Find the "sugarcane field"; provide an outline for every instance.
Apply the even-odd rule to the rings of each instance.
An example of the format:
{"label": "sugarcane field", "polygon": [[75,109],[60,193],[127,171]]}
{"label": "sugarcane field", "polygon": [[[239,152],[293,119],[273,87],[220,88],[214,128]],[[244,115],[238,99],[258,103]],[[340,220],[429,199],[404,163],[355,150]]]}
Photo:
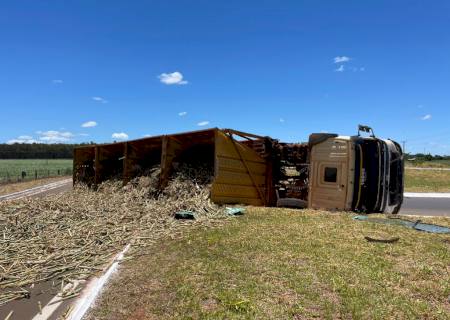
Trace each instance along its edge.
{"label": "sugarcane field", "polygon": [[446,1],[294,1],[185,1],[181,0],[49,1],[0,1],[0,320],[202,320],[417,319],[450,320],[450,89],[450,2]]}

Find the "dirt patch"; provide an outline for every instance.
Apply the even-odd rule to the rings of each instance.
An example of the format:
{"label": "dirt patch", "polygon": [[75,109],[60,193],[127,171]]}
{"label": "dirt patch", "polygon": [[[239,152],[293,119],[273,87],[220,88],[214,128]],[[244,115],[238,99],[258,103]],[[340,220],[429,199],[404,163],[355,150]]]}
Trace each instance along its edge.
{"label": "dirt patch", "polygon": [[218,301],[214,298],[208,298],[204,300],[202,300],[201,305],[201,307],[202,311],[207,312],[211,312],[217,309],[218,307]]}

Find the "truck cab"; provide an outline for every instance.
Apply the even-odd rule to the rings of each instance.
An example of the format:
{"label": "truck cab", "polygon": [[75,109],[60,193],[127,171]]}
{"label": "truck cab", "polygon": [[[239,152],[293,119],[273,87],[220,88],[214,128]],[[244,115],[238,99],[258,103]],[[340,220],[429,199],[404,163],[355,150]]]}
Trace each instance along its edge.
{"label": "truck cab", "polygon": [[[313,208],[333,210],[343,210],[370,213],[385,213],[396,214],[400,209],[403,201],[404,173],[403,153],[399,144],[393,140],[376,138],[373,134],[369,137],[362,137],[358,131],[358,136],[340,136],[336,134],[311,134],[309,140],[310,160],[308,207]],[[360,125],[360,130],[369,128]]]}

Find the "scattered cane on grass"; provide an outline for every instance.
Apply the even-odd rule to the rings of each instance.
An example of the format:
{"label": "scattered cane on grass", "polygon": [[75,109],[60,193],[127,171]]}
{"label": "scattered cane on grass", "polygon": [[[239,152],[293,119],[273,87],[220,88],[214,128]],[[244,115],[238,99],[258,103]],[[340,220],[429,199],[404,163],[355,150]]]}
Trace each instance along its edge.
{"label": "scattered cane on grass", "polygon": [[[181,232],[183,227],[195,224],[208,225],[223,221],[217,219],[225,216],[223,210],[209,201],[209,192],[211,173],[205,169],[194,170],[186,167],[181,169],[162,192],[158,192],[155,187],[159,176],[159,170],[153,170],[149,176],[137,178],[123,188],[120,182],[107,182],[99,186],[96,192],[84,186],[78,186],[70,193],[39,199],[32,199],[0,204],[0,229],[2,233],[0,243],[0,306],[10,301],[29,296],[29,288],[39,282],[50,280],[63,288],[65,283],[84,279],[104,269],[105,265],[129,242],[132,246],[130,252],[131,256],[140,254],[132,248],[147,246],[157,239],[163,237],[175,238]],[[190,210],[196,212],[196,221],[187,223],[173,220],[173,214],[179,210]],[[72,296],[78,292],[71,291],[66,294]]]}

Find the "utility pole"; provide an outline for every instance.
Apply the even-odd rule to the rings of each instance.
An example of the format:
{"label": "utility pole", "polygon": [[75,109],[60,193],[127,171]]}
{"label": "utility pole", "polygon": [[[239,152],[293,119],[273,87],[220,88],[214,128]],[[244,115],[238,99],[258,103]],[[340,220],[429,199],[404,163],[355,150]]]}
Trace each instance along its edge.
{"label": "utility pole", "polygon": [[402,142],[402,146],[404,147],[402,147],[404,155],[406,152],[406,142],[408,141],[404,140],[400,142]]}

